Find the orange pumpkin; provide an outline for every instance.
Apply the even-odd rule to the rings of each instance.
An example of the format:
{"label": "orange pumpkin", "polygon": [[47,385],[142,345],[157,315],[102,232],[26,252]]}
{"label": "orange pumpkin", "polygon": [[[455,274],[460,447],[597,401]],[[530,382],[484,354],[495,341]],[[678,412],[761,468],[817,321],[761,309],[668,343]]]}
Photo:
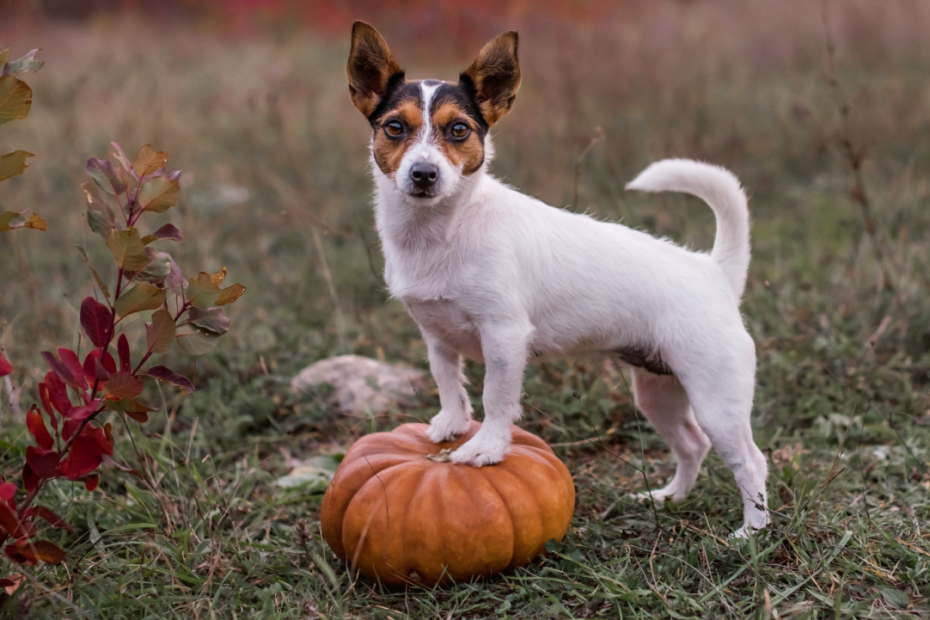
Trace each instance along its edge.
{"label": "orange pumpkin", "polygon": [[350,448],[325,494],[321,510],[322,534],[336,555],[370,579],[393,585],[410,584],[429,586],[450,581],[466,581],[475,576],[484,576],[524,565],[544,551],[547,540],[561,540],[570,524],[574,506],[575,491],[569,471],[542,439],[514,426],[512,450],[500,464],[478,468],[449,462],[448,454],[473,436],[482,425],[473,421],[467,432],[454,440],[434,445],[427,436],[427,424],[405,424],[388,433],[376,433],[363,437]]}

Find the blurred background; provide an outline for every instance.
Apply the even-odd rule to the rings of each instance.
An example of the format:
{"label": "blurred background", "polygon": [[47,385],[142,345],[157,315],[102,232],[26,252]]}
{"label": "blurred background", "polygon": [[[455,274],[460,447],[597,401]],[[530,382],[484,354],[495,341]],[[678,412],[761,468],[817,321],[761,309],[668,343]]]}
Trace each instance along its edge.
{"label": "blurred background", "polygon": [[[0,42],[14,58],[38,46],[45,68],[26,77],[35,92],[31,116],[0,128],[1,146],[34,152],[28,172],[3,184],[0,207],[34,210],[49,221],[48,232],[20,231],[0,237],[0,342],[32,381],[43,372],[36,352],[66,342],[77,345],[77,301],[90,292],[91,277],[73,246],[85,246],[94,264],[106,273],[108,250],[84,225],[82,191],[86,158],[106,156],[114,140],[130,154],[146,142],[169,153],[169,167],[183,169],[183,203],[163,217],[179,226],[186,240],[171,251],[188,274],[227,266],[231,279],[249,287],[244,300],[230,308],[234,326],[217,355],[186,363],[197,377],[237,361],[243,383],[260,369],[260,357],[283,375],[327,355],[350,352],[425,366],[425,351],[412,322],[384,290],[382,261],[373,224],[367,150],[370,128],[349,101],[344,70],[352,21],[363,18],[381,30],[410,78],[456,79],[486,40],[507,29],[519,30],[523,84],[512,113],[494,129],[496,176],[552,204],[614,220],[706,250],[712,243],[715,222],[708,207],[688,197],[628,195],[622,186],[652,160],[672,156],[701,158],[735,171],[751,194],[754,256],[744,311],[758,344],[784,359],[786,347],[815,346],[821,337],[834,365],[837,342],[864,343],[889,316],[875,355],[926,358],[930,334],[927,307],[927,165],[930,160],[930,3],[906,0],[836,2],[732,0],[474,2],[391,0],[322,3],[272,0],[140,2],[127,0],[0,1]],[[768,378],[763,380],[786,386],[795,375]]]}
{"label": "blurred background", "polygon": [[[926,593],[926,559],[915,552],[903,564],[884,533],[925,522],[930,422],[930,35],[930,3],[925,0],[367,0],[326,2],[285,0],[0,0],[0,46],[14,58],[41,47],[42,71],[21,76],[35,91],[29,118],[0,126],[0,153],[20,149],[35,153],[25,174],[0,184],[0,210],[33,210],[48,221],[48,231],[18,230],[0,235],[0,340],[27,405],[45,370],[39,351],[79,344],[78,307],[94,281],[74,246],[82,246],[104,278],[114,279],[109,250],[86,226],[81,182],[88,157],[106,157],[114,140],[131,156],[144,143],[169,152],[168,169],[183,168],[180,206],[148,220],[152,230],[168,219],[183,232],[184,242],[166,247],[188,275],[228,267],[228,281],[247,285],[246,295],[228,310],[233,327],[215,352],[195,359],[173,351],[159,361],[192,378],[199,390],[186,398],[148,388],[147,401],[163,406],[135,437],[156,456],[145,465],[185,481],[157,488],[158,507],[115,474],[104,476],[100,492],[68,500],[66,487],[58,492],[67,517],[85,533],[151,518],[171,532],[173,518],[208,542],[183,561],[152,559],[151,584],[132,604],[173,604],[154,595],[166,588],[198,610],[218,602],[240,612],[268,602],[267,584],[288,588],[294,579],[277,562],[293,552],[297,519],[314,532],[319,495],[289,496],[271,484],[291,456],[341,450],[362,433],[433,416],[439,400],[430,386],[412,403],[366,419],[335,415],[326,394],[295,397],[287,383],[304,365],[348,352],[426,369],[426,351],[413,323],[384,289],[382,258],[373,224],[368,156],[369,125],[349,101],[345,72],[351,23],[360,18],[379,28],[408,77],[455,80],[489,38],[510,29],[519,31],[523,84],[511,113],[494,128],[493,175],[551,204],[629,225],[698,249],[710,249],[715,227],[711,209],[693,197],[626,193],[622,187],[652,160],[674,156],[703,159],[732,169],[750,194],[754,254],[742,310],[759,352],[754,437],[775,463],[770,480],[773,507],[791,515],[807,550],[849,541],[847,516],[866,510],[856,535],[882,574],[853,559],[841,579],[858,579],[857,599],[871,606],[884,584],[912,583]],[[642,486],[642,471],[657,483],[674,471],[667,449],[633,408],[625,371],[574,359],[527,369],[522,427],[545,437],[577,475],[576,541],[589,561],[616,575],[617,550],[653,561],[653,514],[622,499]],[[688,533],[679,548],[635,579],[683,591],[679,612],[693,614],[689,596],[713,602],[729,583],[734,606],[762,595],[750,580],[730,581],[746,568],[740,556],[719,561],[719,589],[670,558],[695,552]],[[672,528],[681,519],[724,535],[740,518],[732,479],[718,459],[710,458],[697,495],[679,512],[654,514]],[[125,548],[148,549],[149,534],[128,529],[112,539],[84,593],[103,604],[129,567]],[[1,395],[2,478],[15,479],[28,434]],[[581,572],[549,586],[582,617],[574,587],[615,587]],[[789,593],[801,587],[782,566],[797,562],[798,544],[762,568]],[[230,571],[229,600],[211,585],[215,559],[224,554],[246,577]],[[191,497],[209,505],[229,501],[239,525],[218,517],[207,526]],[[223,542],[236,535],[267,542],[246,560]],[[469,363],[466,370],[479,417],[483,366]],[[328,600],[317,579],[300,577],[312,600]],[[403,611],[407,599],[385,595],[376,602]],[[186,589],[164,576],[187,565]],[[531,591],[513,605],[549,605]],[[852,473],[834,475],[842,450]],[[592,447],[590,437],[605,438],[611,452]],[[502,598],[489,601],[482,617],[493,616]],[[504,596],[510,587],[498,582],[488,596]],[[363,611],[375,603],[363,597],[350,604]],[[424,616],[447,617],[444,602]],[[143,338],[138,313],[129,336]]]}

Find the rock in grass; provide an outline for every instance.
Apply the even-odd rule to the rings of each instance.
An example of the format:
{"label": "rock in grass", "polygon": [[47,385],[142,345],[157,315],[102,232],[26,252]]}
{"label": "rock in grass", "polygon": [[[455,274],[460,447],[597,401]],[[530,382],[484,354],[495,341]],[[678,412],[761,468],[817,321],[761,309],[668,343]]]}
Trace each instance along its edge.
{"label": "rock in grass", "polygon": [[364,356],[344,355],[321,360],[301,371],[291,382],[292,390],[297,393],[311,393],[318,384],[328,384],[332,386],[337,407],[341,413],[356,416],[365,416],[367,411],[375,414],[382,413],[407,400],[416,393],[422,390],[426,384],[425,373],[405,364],[386,364]]}

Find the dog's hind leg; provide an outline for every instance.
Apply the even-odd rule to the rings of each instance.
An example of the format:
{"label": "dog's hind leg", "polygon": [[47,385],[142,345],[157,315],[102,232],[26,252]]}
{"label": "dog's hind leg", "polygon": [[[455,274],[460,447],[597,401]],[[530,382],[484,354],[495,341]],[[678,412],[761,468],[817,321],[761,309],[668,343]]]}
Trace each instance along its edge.
{"label": "dog's hind leg", "polygon": [[646,499],[650,497],[660,502],[668,498],[680,502],[694,486],[701,464],[712,444],[696,421],[687,394],[676,377],[669,375],[657,375],[639,368],[633,368],[633,380],[635,401],[637,406],[668,444],[677,458],[677,468],[674,477],[664,488],[635,494],[636,499]]}
{"label": "dog's hind leg", "polygon": [[466,431],[472,418],[472,407],[464,386],[466,380],[463,373],[462,356],[445,345],[425,331],[421,329],[427,346],[431,372],[437,384],[441,408],[440,412],[432,418],[427,433],[431,441],[436,443],[448,440]]}
{"label": "dog's hind leg", "polygon": [[744,504],[744,523],[734,534],[735,537],[746,537],[750,531],[763,528],[769,523],[766,494],[767,460],[754,442],[750,423],[755,379],[755,349],[749,334],[744,334],[731,341],[733,347],[722,347],[726,351],[732,351],[732,355],[716,358],[716,363],[693,368],[687,377],[679,377],[692,404],[696,420],[721,458],[732,472]]}

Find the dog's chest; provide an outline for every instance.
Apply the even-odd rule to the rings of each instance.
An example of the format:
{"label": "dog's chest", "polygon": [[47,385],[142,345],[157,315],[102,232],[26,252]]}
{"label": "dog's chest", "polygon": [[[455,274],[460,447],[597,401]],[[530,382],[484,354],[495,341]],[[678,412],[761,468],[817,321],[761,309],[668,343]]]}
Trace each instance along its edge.
{"label": "dog's chest", "polygon": [[466,310],[454,301],[445,299],[427,300],[405,297],[402,301],[409,314],[424,331],[467,358],[479,362],[483,362],[483,358],[479,331]]}

